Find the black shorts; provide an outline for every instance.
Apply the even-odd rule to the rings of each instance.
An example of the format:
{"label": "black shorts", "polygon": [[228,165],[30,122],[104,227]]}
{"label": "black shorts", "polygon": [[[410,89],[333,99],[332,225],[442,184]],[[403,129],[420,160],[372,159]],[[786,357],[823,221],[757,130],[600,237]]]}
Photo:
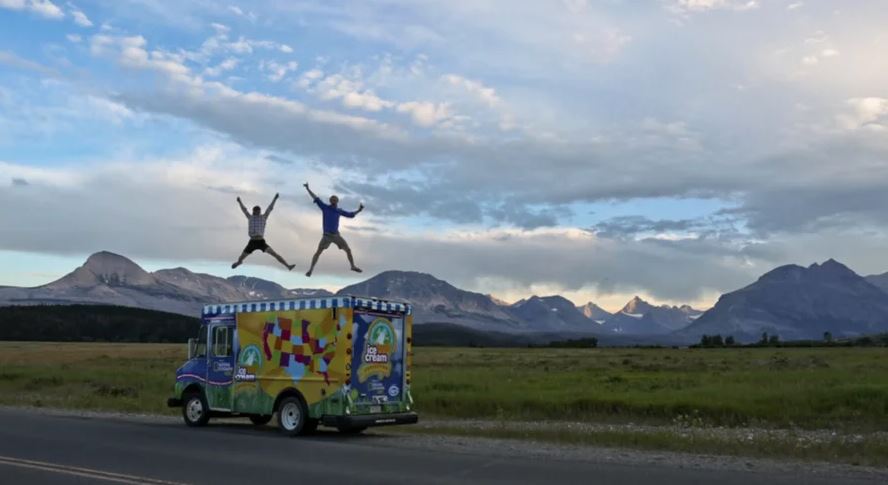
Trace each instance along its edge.
{"label": "black shorts", "polygon": [[264,239],[250,239],[249,243],[246,246],[242,252],[249,254],[257,250],[265,252],[269,247]]}

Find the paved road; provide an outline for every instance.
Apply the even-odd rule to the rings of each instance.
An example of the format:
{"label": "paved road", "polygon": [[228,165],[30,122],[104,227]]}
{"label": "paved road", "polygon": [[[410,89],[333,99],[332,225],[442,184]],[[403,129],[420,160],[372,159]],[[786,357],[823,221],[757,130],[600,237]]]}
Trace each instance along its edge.
{"label": "paved road", "polygon": [[205,483],[209,484],[304,483],[309,480],[345,484],[448,483],[645,484],[766,484],[852,484],[875,483],[858,478],[813,476],[678,468],[661,465],[630,465],[503,456],[495,453],[466,453],[428,449],[412,449],[401,444],[408,438],[389,433],[350,437],[324,432],[305,438],[285,438],[272,427],[257,428],[247,424],[219,424],[195,430],[169,421],[141,421],[122,419],[47,415],[36,411],[0,409],[0,483]]}

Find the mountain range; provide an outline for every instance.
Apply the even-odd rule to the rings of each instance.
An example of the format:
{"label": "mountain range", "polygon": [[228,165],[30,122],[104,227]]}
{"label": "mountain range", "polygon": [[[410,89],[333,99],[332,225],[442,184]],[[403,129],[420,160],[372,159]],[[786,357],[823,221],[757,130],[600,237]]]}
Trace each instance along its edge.
{"label": "mountain range", "polygon": [[765,331],[784,340],[820,339],[826,331],[837,337],[844,336],[849,337],[888,331],[888,293],[879,284],[888,280],[888,274],[862,277],[837,261],[831,259],[821,264],[813,264],[807,267],[792,265],[781,266],[763,275],[753,284],[720,297],[716,305],[679,332],[679,336],[695,339],[704,334],[732,335],[740,341],[758,340]]}
{"label": "mountain range", "polygon": [[[387,271],[340,290],[335,294],[351,294],[410,301],[414,306],[416,324],[454,324],[480,331],[518,334],[541,333],[552,335],[573,335],[592,334],[635,343],[688,343],[696,341],[704,334],[732,335],[739,341],[756,341],[763,332],[780,335],[783,340],[821,338],[825,331],[837,337],[888,331],[888,273],[863,278],[833,259],[807,267],[788,265],[770,271],[748,286],[722,296],[714,307],[705,312],[686,306],[652,305],[636,296],[619,311],[612,314],[591,302],[578,306],[561,296],[534,296],[509,304],[489,295],[463,290],[431,275],[412,271]],[[288,289],[274,282],[246,276],[219,277],[190,271],[182,267],[148,272],[126,257],[103,251],[90,256],[83,265],[56,281],[34,288],[0,287],[0,305],[66,304],[77,303],[129,306],[197,316],[203,304],[215,302],[332,296],[328,290],[302,288]]]}

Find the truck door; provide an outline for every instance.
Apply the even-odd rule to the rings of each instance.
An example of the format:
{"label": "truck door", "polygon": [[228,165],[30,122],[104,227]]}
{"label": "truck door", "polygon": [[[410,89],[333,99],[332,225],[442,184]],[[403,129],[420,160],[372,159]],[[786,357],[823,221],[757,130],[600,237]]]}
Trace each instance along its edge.
{"label": "truck door", "polygon": [[206,385],[206,396],[210,409],[215,410],[231,411],[233,383],[235,357],[234,352],[234,326],[227,324],[215,324],[210,326],[210,348],[208,354]]}
{"label": "truck door", "polygon": [[385,404],[399,402],[402,398],[404,382],[404,316],[397,315],[363,312],[354,313],[355,335],[352,368],[352,387],[357,393],[356,403],[365,412],[383,412]]}

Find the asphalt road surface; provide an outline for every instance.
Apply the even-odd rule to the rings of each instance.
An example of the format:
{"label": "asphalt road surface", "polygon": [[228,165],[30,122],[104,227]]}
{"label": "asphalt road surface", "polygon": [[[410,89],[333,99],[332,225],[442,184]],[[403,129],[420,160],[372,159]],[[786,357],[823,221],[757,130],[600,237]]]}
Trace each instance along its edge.
{"label": "asphalt road surface", "polygon": [[408,445],[413,438],[379,431],[367,436],[345,436],[325,431],[309,437],[289,438],[280,435],[272,425],[258,428],[247,423],[221,422],[196,430],[168,420],[151,422],[107,417],[58,416],[30,410],[0,409],[0,484],[137,483],[161,484],[180,483],[232,484],[334,483],[350,484],[443,483],[650,484],[829,484],[879,483],[873,478],[783,472],[771,473],[710,469],[690,469],[660,464],[626,464],[520,456],[505,456],[501,453],[472,452]]}

